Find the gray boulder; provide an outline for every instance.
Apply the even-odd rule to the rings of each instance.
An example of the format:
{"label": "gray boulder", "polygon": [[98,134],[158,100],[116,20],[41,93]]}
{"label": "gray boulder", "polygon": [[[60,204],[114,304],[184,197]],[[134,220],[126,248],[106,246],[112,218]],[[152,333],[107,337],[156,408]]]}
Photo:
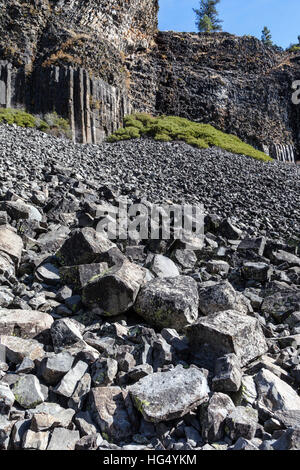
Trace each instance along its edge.
{"label": "gray boulder", "polygon": [[300,293],[293,291],[278,292],[266,297],[262,305],[262,313],[265,315],[270,315],[276,320],[280,323],[282,322],[292,313],[300,310]]}
{"label": "gray boulder", "polygon": [[217,359],[215,367],[215,375],[212,381],[212,387],[214,391],[227,393],[228,392],[236,392],[240,389],[242,378],[242,372],[238,358],[235,354],[229,354]]}
{"label": "gray boulder", "polygon": [[14,336],[6,336],[2,335],[1,338],[1,345],[5,346],[6,356],[7,360],[15,364],[20,364],[26,356],[27,357],[34,361],[36,360],[41,361],[45,355],[44,346],[37,341],[33,339],[25,339]]}
{"label": "gray boulder", "polygon": [[76,442],[80,440],[80,436],[79,431],[60,428],[55,428],[51,436],[49,444],[46,450],[56,450],[60,451],[69,450],[75,450]]}
{"label": "gray boulder", "polygon": [[116,246],[116,245],[106,238],[101,235],[92,228],[75,229],[64,243],[57,254],[58,257],[62,265],[66,266],[70,266],[93,263],[98,263],[104,261],[103,256],[109,249]]}
{"label": "gray boulder", "polygon": [[260,262],[245,262],[242,269],[242,273],[244,278],[248,280],[254,280],[260,282],[265,282],[271,279],[272,269],[268,264]]}
{"label": "gray boulder", "polygon": [[211,286],[203,287],[200,283],[198,288],[199,298],[199,309],[202,315],[210,315],[219,312],[229,310],[234,310],[244,315],[248,314],[252,309],[249,300],[235,290],[227,280],[223,282],[217,283]]}
{"label": "gray boulder", "polygon": [[21,257],[23,246],[23,242],[21,238],[15,233],[11,227],[5,226],[0,226],[0,252],[6,253],[12,259],[15,264],[19,264]]}
{"label": "gray boulder", "polygon": [[137,417],[129,397],[128,392],[123,390],[119,387],[98,387],[91,390],[89,400],[89,410],[93,419],[100,429],[104,437],[107,436],[107,438],[118,442],[118,441],[126,439],[135,433],[137,429],[138,423]]}
{"label": "gray boulder", "polygon": [[21,406],[26,409],[34,408],[38,405],[44,402],[45,398],[39,381],[36,376],[30,374],[21,376],[19,380],[13,385],[13,392],[16,402]]}
{"label": "gray boulder", "polygon": [[258,413],[255,409],[248,407],[244,407],[238,406],[227,416],[226,421],[226,428],[227,433],[232,440],[235,441],[242,437],[250,440],[254,438],[256,431],[258,423]]}
{"label": "gray boulder", "polygon": [[67,352],[62,352],[44,360],[41,366],[41,374],[43,378],[48,385],[56,385],[62,378],[71,368],[74,361],[74,357]]}
{"label": "gray boulder", "polygon": [[195,367],[191,367],[186,369],[179,365],[167,372],[158,372],[143,378],[129,388],[131,397],[137,409],[143,416],[146,421],[158,423],[162,421],[166,421],[181,417],[197,407],[206,400],[208,399],[209,389],[206,378],[202,371]]}
{"label": "gray boulder", "polygon": [[76,365],[70,369],[68,373],[64,376],[60,382],[54,389],[55,393],[70,398],[73,394],[76,386],[86,372],[87,372],[88,366],[84,361],[78,361]]}
{"label": "gray boulder", "polygon": [[4,415],[8,415],[14,403],[15,399],[14,395],[7,384],[3,383],[0,382],[0,414]]}
{"label": "gray boulder", "polygon": [[0,334],[11,336],[17,335],[18,336],[26,339],[35,337],[41,333],[50,329],[53,323],[53,318],[48,314],[43,312],[31,310],[0,309]]}
{"label": "gray boulder", "polygon": [[186,325],[194,322],[198,316],[198,297],[197,284],[195,280],[188,276],[179,276],[172,278],[156,279],[148,283],[141,289],[134,307],[135,311],[148,322],[159,328],[173,328],[180,332]]}
{"label": "gray boulder", "polygon": [[125,312],[133,306],[141,286],[144,282],[145,276],[145,271],[136,264],[125,261],[122,266],[117,266],[108,270],[108,272],[93,279],[84,287],[82,299],[83,303],[88,307],[97,307],[100,312],[108,316],[115,316]]}
{"label": "gray boulder", "polygon": [[258,396],[257,403],[261,411],[264,411],[272,417],[274,412],[279,411],[291,411],[300,410],[300,398],[295,390],[289,385],[267,369],[262,369],[254,378]]}
{"label": "gray boulder", "polygon": [[224,354],[235,353],[241,363],[242,367],[269,350],[259,322],[254,318],[244,315],[232,310],[227,311],[216,313],[200,319],[195,323],[186,328],[189,340],[192,347],[196,350],[202,345],[206,343],[220,354]]}
{"label": "gray boulder", "polygon": [[201,420],[202,436],[207,442],[211,443],[219,441],[224,438],[225,432],[225,420],[229,413],[231,413],[235,408],[234,404],[229,396],[222,393],[214,393],[210,399],[208,404],[202,404],[200,413],[201,415]]}
{"label": "gray boulder", "polygon": [[156,254],[153,258],[150,264],[146,266],[150,269],[150,270],[156,277],[163,278],[167,278],[176,277],[180,275],[180,273],[177,267],[173,261],[169,258],[159,254]]}

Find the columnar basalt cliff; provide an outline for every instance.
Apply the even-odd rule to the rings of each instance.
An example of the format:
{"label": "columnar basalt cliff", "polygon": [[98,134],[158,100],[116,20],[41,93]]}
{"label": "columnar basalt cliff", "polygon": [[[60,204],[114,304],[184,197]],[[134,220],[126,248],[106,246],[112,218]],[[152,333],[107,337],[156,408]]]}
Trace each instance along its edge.
{"label": "columnar basalt cliff", "polygon": [[275,158],[290,162],[299,157],[300,107],[292,103],[292,82],[300,78],[300,57],[295,53],[283,52],[271,47],[267,47],[253,37],[237,37],[227,33],[202,34],[190,33],[157,32],[158,0],[89,0],[82,2],[78,0],[34,0],[22,2],[16,0],[0,1],[0,106],[24,107],[37,114],[53,110],[70,119],[74,140],[97,143],[121,124],[124,114],[135,111],[144,111],[156,114],[173,114],[214,125],[219,129],[236,135]]}

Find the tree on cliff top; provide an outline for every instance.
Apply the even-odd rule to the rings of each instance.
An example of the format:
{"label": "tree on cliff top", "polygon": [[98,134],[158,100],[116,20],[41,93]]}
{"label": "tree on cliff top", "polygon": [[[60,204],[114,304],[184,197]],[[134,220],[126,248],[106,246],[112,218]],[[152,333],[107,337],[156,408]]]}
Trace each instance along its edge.
{"label": "tree on cliff top", "polygon": [[220,0],[201,0],[200,2],[199,9],[193,9],[196,15],[196,26],[199,32],[211,32],[222,31],[222,27],[221,25],[222,21],[218,18],[218,13],[216,7]]}
{"label": "tree on cliff top", "polygon": [[262,31],[262,35],[261,39],[264,44],[268,46],[272,46],[273,45],[272,36],[270,30],[269,30],[266,25]]}

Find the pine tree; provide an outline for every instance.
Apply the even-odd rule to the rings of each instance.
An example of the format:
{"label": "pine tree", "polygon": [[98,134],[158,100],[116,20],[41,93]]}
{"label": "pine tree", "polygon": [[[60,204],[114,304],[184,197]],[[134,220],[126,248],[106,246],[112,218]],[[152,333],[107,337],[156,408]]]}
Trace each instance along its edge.
{"label": "pine tree", "polygon": [[213,28],[212,20],[210,19],[208,15],[204,15],[203,19],[202,20],[202,25],[203,31],[208,32],[212,32]]}
{"label": "pine tree", "polygon": [[261,39],[264,44],[268,46],[272,46],[273,45],[271,32],[270,31],[267,27],[266,25],[262,31],[262,35]]}
{"label": "pine tree", "polygon": [[196,15],[196,26],[199,32],[209,32],[222,31],[221,23],[223,22],[218,17],[218,13],[216,7],[220,0],[201,0],[200,2],[199,9],[193,9]]}

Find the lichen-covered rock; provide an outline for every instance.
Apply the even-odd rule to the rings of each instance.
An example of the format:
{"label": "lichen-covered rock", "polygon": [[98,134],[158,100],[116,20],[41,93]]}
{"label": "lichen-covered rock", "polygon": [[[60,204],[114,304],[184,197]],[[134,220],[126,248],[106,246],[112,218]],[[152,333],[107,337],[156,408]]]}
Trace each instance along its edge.
{"label": "lichen-covered rock", "polygon": [[266,297],[263,302],[262,306],[262,310],[263,314],[267,315],[271,315],[274,319],[280,322],[286,319],[292,313],[300,310],[300,293],[296,292],[289,291],[283,292],[277,292],[273,294]]}
{"label": "lichen-covered rock", "polygon": [[198,288],[199,296],[199,310],[204,315],[210,315],[220,311],[233,310],[245,315],[251,310],[250,302],[243,295],[236,291],[228,281],[224,281],[207,287],[208,286],[203,287],[200,283]]}
{"label": "lichen-covered rock", "polygon": [[102,258],[103,254],[116,245],[91,228],[87,227],[88,228],[78,229],[74,230],[69,237],[64,243],[60,249],[57,255],[60,261],[63,266],[70,266],[93,263],[99,263],[104,260]]}
{"label": "lichen-covered rock", "polygon": [[70,398],[73,394],[76,386],[85,373],[87,372],[88,366],[84,361],[78,361],[76,365],[71,368],[68,373],[64,376],[60,382],[54,389],[55,393],[62,395],[65,397]]}
{"label": "lichen-covered rock", "polygon": [[235,354],[229,354],[217,359],[215,367],[215,375],[212,381],[212,387],[214,391],[227,393],[228,392],[236,392],[240,389],[242,378],[242,372],[238,358]]}
{"label": "lichen-covered rock", "polygon": [[141,379],[135,384],[129,388],[130,394],[136,407],[142,414],[146,421],[157,423],[174,419],[183,416],[192,410],[196,408],[208,398],[209,390],[207,380],[202,371],[195,367],[191,367],[186,369],[179,365],[167,372],[158,372],[147,376]]}
{"label": "lichen-covered rock", "polygon": [[203,438],[207,441],[211,443],[219,441],[224,438],[225,432],[225,420],[229,413],[231,413],[235,408],[234,404],[229,396],[225,394],[221,393],[214,393],[207,404],[202,405],[200,409],[202,434]]}
{"label": "lichen-covered rock", "polygon": [[137,419],[127,391],[122,391],[121,387],[98,387],[91,390],[89,399],[90,411],[96,423],[101,430],[103,437],[107,437],[115,441],[119,441],[125,439],[134,434],[137,428]]}
{"label": "lichen-covered rock", "polygon": [[125,261],[121,266],[117,266],[108,270],[108,272],[91,279],[89,283],[84,287],[82,299],[84,304],[89,307],[95,307],[99,309],[102,314],[109,316],[115,316],[125,312],[133,306],[141,286],[144,282],[145,276],[145,271],[136,264]]}
{"label": "lichen-covered rock", "polygon": [[34,408],[38,405],[44,402],[45,398],[42,392],[41,386],[39,380],[33,375],[29,374],[27,375],[21,376],[19,380],[14,384],[13,388],[13,392],[16,402],[22,407],[26,409]]}
{"label": "lichen-covered rock", "polygon": [[176,277],[180,275],[178,268],[172,260],[162,255],[157,254],[153,258],[149,266],[150,271],[155,274],[156,277],[163,278],[167,278]]}
{"label": "lichen-covered rock", "polygon": [[13,336],[6,336],[2,335],[1,338],[1,345],[5,346],[7,360],[15,364],[20,364],[26,356],[27,357],[34,361],[36,360],[41,361],[45,355],[45,353],[43,345],[37,341],[33,339],[25,339]]}
{"label": "lichen-covered rock", "polygon": [[243,266],[242,271],[244,278],[248,280],[253,280],[261,282],[265,282],[269,280],[271,276],[272,272],[272,270],[268,264],[260,262],[246,262]]}
{"label": "lichen-covered rock", "polygon": [[104,262],[102,263],[95,263],[87,264],[72,266],[64,266],[60,268],[60,274],[62,281],[74,287],[75,291],[79,291],[89,282],[94,278],[107,272],[109,268],[108,263]]}
{"label": "lichen-covered rock", "polygon": [[254,436],[257,428],[258,420],[258,413],[255,409],[248,407],[244,407],[238,406],[227,416],[226,421],[226,431],[230,438],[235,441],[241,437],[251,440]]}
{"label": "lichen-covered rock", "polygon": [[156,279],[146,284],[141,290],[137,298],[134,308],[137,313],[150,323],[160,328],[173,328],[180,331],[187,325],[192,323],[198,318],[198,294],[196,281],[190,277],[186,276],[180,276],[172,278]]}
{"label": "lichen-covered rock", "polygon": [[24,339],[33,338],[50,329],[54,319],[48,314],[43,312],[31,310],[0,309],[0,334],[11,336],[15,335]]}
{"label": "lichen-covered rock", "polygon": [[257,402],[260,409],[271,415],[277,411],[291,411],[300,410],[300,398],[295,390],[288,384],[267,369],[262,369],[254,378],[258,395]]}
{"label": "lichen-covered rock", "polygon": [[0,252],[6,253],[17,265],[20,261],[23,247],[23,242],[20,236],[13,231],[12,227],[0,226]]}
{"label": "lichen-covered rock", "polygon": [[9,414],[10,410],[14,403],[15,399],[14,395],[7,384],[3,383],[0,382],[0,414],[7,415]]}
{"label": "lichen-covered rock", "polygon": [[267,352],[268,348],[267,344],[260,325],[257,319],[244,315],[232,310],[216,313],[200,319],[195,323],[187,327],[187,335],[190,341],[192,347],[196,350],[202,344],[207,343],[213,349],[222,354],[235,353],[240,361],[242,366],[252,361]]}
{"label": "lichen-covered rock", "polygon": [[62,378],[71,368],[74,361],[74,357],[66,351],[67,352],[62,352],[52,356],[52,357],[45,358],[42,362],[41,367],[41,374],[46,383],[50,385],[56,385]]}

